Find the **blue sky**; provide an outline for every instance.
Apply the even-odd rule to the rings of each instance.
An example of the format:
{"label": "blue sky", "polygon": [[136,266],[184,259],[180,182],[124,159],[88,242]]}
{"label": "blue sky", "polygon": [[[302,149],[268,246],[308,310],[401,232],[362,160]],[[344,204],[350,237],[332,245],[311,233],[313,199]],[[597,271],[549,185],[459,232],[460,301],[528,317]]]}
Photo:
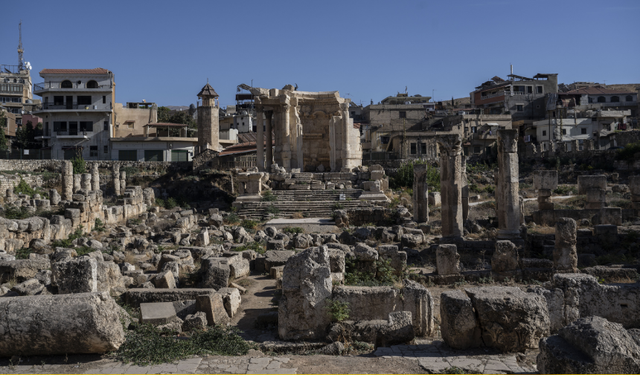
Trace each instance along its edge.
{"label": "blue sky", "polygon": [[115,73],[117,102],[148,100],[163,105],[186,105],[197,102],[196,95],[208,79],[220,96],[221,106],[233,104],[237,84],[244,83],[267,88],[280,88],[289,83],[296,84],[304,91],[339,91],[342,96],[366,105],[407,89],[410,95],[419,94],[442,100],[466,96],[478,85],[496,75],[505,78],[512,63],[516,74],[530,77],[538,73],[559,73],[559,82],[587,81],[613,83],[640,83],[640,35],[636,29],[640,13],[640,0],[626,0],[448,1],[251,1],[45,1],[2,1],[0,64],[17,64],[18,24],[21,19],[25,60],[31,62],[33,83],[44,81],[37,73],[44,68],[107,68]]}

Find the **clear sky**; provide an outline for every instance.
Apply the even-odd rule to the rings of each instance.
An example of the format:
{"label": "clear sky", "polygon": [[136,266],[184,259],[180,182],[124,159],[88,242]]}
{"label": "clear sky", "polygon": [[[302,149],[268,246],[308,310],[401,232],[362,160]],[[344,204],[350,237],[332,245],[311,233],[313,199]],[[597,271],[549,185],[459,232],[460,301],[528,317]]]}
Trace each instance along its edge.
{"label": "clear sky", "polygon": [[435,96],[436,100],[465,97],[478,85],[496,75],[506,78],[511,63],[515,74],[531,77],[537,73],[559,73],[559,82],[587,81],[613,83],[640,83],[640,65],[639,0],[561,0],[509,1],[505,0],[375,1],[324,0],[221,1],[116,1],[14,1],[4,0],[0,5],[2,15],[0,64],[17,64],[18,24],[21,19],[24,56],[33,66],[32,77],[35,84],[44,80],[37,73],[46,68],[106,68],[115,73],[117,102],[148,100],[163,105],[188,105],[196,102],[199,90],[209,81],[219,94],[221,106],[235,104],[236,85],[244,83],[266,88],[281,88],[286,84],[296,84],[304,91],[339,91],[342,96],[365,105],[406,90],[411,95]]}

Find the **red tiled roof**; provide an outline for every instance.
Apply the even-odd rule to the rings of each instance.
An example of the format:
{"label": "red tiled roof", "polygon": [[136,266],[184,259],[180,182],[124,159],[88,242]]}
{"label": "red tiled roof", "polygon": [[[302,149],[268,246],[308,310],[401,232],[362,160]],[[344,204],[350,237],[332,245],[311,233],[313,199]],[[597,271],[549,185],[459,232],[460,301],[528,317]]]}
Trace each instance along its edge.
{"label": "red tiled roof", "polygon": [[613,90],[609,89],[599,86],[589,87],[581,88],[561,93],[558,94],[563,95],[598,95],[605,94],[603,95],[622,94],[632,94],[637,93],[633,91],[621,90]]}
{"label": "red tiled roof", "polygon": [[219,156],[223,156],[232,154],[249,152],[258,150],[257,149],[256,144],[256,142],[245,142],[247,143],[242,143],[238,144],[228,147],[219,153]]}
{"label": "red tiled roof", "polygon": [[94,69],[43,69],[39,74],[81,74],[98,75],[107,74],[111,72],[103,68],[96,68]]}

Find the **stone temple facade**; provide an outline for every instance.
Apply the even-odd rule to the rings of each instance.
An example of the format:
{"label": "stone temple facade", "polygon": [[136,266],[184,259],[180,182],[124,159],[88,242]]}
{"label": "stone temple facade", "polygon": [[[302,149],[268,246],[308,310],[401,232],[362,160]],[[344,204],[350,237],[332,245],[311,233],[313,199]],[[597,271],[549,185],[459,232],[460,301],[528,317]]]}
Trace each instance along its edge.
{"label": "stone temple facade", "polygon": [[339,172],[346,169],[350,170],[361,165],[362,155],[359,130],[353,127],[353,121],[349,116],[349,99],[341,98],[337,91],[325,92],[311,92],[297,91],[290,85],[286,85],[282,90],[254,88],[250,89],[255,96],[257,116],[257,144],[275,145],[267,148],[257,147],[258,168],[262,171],[270,171],[274,162],[288,171],[298,168],[302,171],[326,171]]}

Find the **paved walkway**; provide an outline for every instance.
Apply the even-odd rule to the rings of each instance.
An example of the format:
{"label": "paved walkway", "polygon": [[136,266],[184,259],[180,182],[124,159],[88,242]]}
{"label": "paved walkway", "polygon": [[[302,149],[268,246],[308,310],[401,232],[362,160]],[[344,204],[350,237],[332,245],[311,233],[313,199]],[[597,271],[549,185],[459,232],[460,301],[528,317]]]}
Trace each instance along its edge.
{"label": "paved walkway", "polygon": [[256,351],[239,357],[221,356],[194,357],[171,364],[141,366],[126,364],[109,359],[91,359],[83,360],[82,356],[69,357],[69,363],[47,364],[43,361],[36,363],[26,357],[18,366],[0,366],[0,373],[39,373],[124,374],[203,374],[212,373],[235,374],[283,374],[316,373],[441,373],[454,370],[453,367],[476,373],[537,373],[535,368],[518,364],[516,354],[499,354],[484,348],[463,351],[450,349],[439,340],[419,340],[417,345],[400,345],[376,349],[372,356],[338,356],[312,355],[268,356]]}

